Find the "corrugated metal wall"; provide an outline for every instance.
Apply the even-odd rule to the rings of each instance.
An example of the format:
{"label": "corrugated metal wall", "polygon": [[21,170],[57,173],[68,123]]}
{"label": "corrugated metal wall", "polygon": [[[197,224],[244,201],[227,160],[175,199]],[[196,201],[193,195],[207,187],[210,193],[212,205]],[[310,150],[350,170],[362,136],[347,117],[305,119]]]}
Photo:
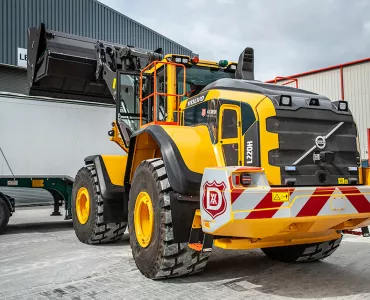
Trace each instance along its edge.
{"label": "corrugated metal wall", "polygon": [[345,67],[343,70],[344,99],[347,100],[350,108],[358,125],[359,135],[362,153],[362,158],[367,159],[367,128],[370,128],[370,62]]}
{"label": "corrugated metal wall", "polygon": [[[322,94],[328,97],[332,100],[338,100],[341,98],[340,81],[340,73],[339,69],[337,70],[332,70],[314,74],[304,76],[297,78],[298,82],[298,87],[305,90],[312,91],[317,93]],[[295,82],[293,82],[286,85],[289,86],[296,87]],[[278,83],[283,84],[292,80],[285,80]]]}
{"label": "corrugated metal wall", "polygon": [[155,49],[161,46],[165,53],[170,53],[191,54],[191,50],[188,49],[131,19],[95,0],[0,0],[0,63],[17,65],[17,47],[27,48],[27,28],[37,26],[43,21],[49,29],[122,44],[127,44],[148,49]]}
{"label": "corrugated metal wall", "polygon": [[[368,155],[368,148],[367,129],[370,128],[370,62],[363,63],[343,66],[343,78],[344,100],[348,101],[350,107],[358,127],[361,150],[361,155],[362,159],[367,159]],[[310,74],[297,77],[298,83],[298,87],[310,91],[324,95],[328,97],[333,101],[342,99],[341,90],[340,67],[336,69]],[[281,85],[292,80],[284,80],[277,83]],[[295,81],[286,85],[295,87]]]}
{"label": "corrugated metal wall", "polygon": [[0,65],[0,92],[4,91],[12,93],[23,94],[27,95],[28,93],[28,82],[26,69],[17,68],[3,65]]}

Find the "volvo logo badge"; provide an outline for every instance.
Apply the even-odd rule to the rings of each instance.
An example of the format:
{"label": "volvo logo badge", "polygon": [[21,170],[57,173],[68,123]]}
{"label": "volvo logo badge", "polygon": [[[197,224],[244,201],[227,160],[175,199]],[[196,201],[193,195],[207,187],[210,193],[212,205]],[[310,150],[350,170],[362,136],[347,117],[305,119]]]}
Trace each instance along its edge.
{"label": "volvo logo badge", "polygon": [[318,136],[315,140],[315,141],[317,148],[322,149],[324,149],[326,146],[326,140],[324,136]]}

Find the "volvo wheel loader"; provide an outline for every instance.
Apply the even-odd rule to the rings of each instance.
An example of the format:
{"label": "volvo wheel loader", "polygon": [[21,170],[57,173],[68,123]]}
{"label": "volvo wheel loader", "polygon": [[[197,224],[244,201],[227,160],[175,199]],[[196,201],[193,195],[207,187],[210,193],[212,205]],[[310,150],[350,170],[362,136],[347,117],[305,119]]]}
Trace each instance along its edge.
{"label": "volvo wheel loader", "polygon": [[138,268],[146,277],[154,279],[167,278],[198,273],[203,270],[213,248],[232,249],[260,249],[270,258],[284,262],[309,262],[323,259],[331,255],[340,245],[344,231],[364,227],[370,223],[370,189],[361,170],[357,128],[347,102],[331,100],[327,97],[301,89],[262,83],[254,79],[254,50],[248,47],[242,52],[237,63],[204,61],[197,57],[175,54],[163,55],[161,49],[151,51],[99,41],[48,30],[43,25],[29,30],[28,59],[29,94],[92,101],[116,101],[117,115],[109,133],[110,139],[122,148],[122,156],[94,153],[85,159],[85,164],[76,174],[73,190],[73,222],[76,235],[82,243],[97,244],[119,240],[127,227],[133,258]]}

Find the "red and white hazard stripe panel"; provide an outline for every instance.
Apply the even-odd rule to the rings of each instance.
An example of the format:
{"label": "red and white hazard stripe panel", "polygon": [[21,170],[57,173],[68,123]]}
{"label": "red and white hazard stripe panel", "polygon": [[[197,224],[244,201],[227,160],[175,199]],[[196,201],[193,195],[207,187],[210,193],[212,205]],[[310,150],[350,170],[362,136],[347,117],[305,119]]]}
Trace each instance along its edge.
{"label": "red and white hazard stripe panel", "polygon": [[[210,168],[205,170],[201,188],[201,214],[203,220],[209,220],[211,225],[208,231],[213,231],[227,222],[233,217],[235,219],[259,219],[282,218],[322,216],[351,214],[370,213],[370,187],[366,186],[308,187],[286,188],[271,188],[268,184],[266,177],[262,169],[256,168],[253,171],[246,167],[225,167],[223,168]],[[247,187],[235,184],[235,177],[238,172],[247,172],[251,170],[252,180],[251,185]]]}

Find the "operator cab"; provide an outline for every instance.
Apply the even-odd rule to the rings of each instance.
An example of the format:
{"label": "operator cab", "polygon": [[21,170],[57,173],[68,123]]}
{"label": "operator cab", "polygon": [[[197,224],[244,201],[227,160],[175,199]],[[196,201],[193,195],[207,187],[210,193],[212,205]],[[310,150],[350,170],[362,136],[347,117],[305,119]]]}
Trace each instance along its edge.
{"label": "operator cab", "polygon": [[198,94],[208,85],[213,82],[223,78],[235,78],[235,73],[238,66],[234,63],[229,63],[224,60],[218,63],[207,61],[200,61],[198,57],[193,58],[183,55],[166,55],[162,61],[155,61],[148,65],[140,72],[118,71],[117,78],[117,120],[124,143],[128,146],[131,134],[143,126],[147,126],[151,124],[156,124],[179,125],[178,115],[179,109],[179,104],[183,101]]}

